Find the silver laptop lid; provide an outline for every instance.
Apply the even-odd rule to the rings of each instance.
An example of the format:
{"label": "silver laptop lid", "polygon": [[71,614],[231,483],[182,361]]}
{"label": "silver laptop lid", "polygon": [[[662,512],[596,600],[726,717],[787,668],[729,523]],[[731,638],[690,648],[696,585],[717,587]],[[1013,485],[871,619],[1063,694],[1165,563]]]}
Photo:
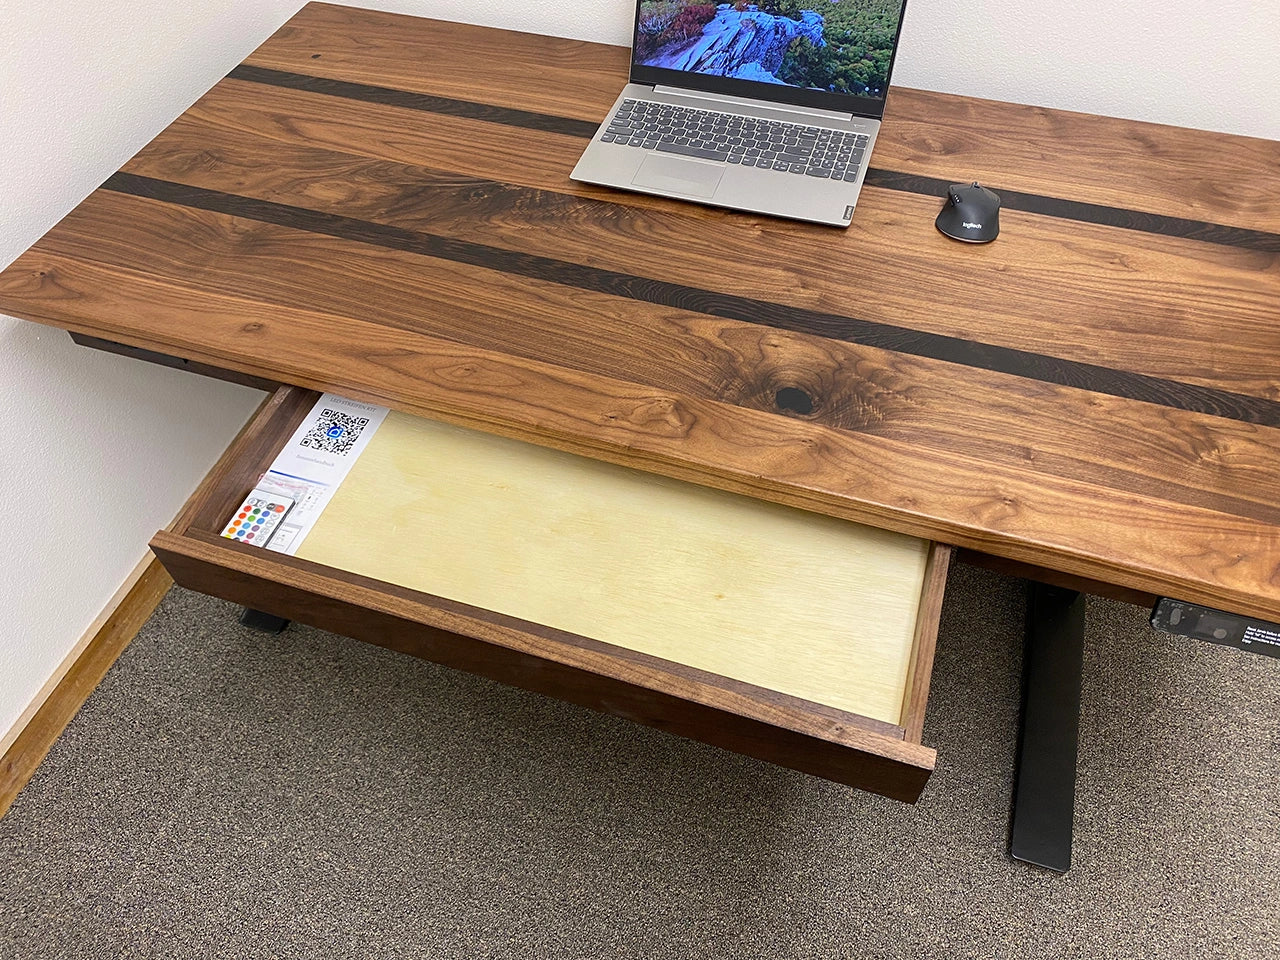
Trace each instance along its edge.
{"label": "silver laptop lid", "polygon": [[631,82],[653,85],[665,85],[797,106],[813,107],[877,119],[881,119],[907,0],[741,0],[720,4],[683,0],[637,0],[632,49]]}

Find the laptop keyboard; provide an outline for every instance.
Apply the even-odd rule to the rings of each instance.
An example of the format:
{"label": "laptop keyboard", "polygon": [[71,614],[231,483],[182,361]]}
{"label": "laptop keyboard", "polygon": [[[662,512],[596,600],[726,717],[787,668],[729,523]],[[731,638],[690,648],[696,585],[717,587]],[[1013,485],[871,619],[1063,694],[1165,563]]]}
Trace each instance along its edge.
{"label": "laptop keyboard", "polygon": [[869,136],[814,126],[775,121],[627,98],[611,118],[601,139],[605,142],[793,174],[844,181],[856,181],[869,140]]}

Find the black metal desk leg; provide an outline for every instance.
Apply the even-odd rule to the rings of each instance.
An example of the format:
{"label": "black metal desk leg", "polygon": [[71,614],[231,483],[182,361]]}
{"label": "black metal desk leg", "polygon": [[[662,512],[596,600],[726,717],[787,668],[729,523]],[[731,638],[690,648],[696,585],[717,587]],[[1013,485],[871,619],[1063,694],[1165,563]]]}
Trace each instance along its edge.
{"label": "black metal desk leg", "polygon": [[1061,873],[1069,870],[1071,853],[1082,670],[1085,597],[1075,592],[1031,582],[1029,588],[1023,671],[1023,707],[1018,752],[1011,831],[1011,856]]}
{"label": "black metal desk leg", "polygon": [[242,625],[261,632],[274,634],[282,632],[289,624],[290,620],[276,616],[247,607],[243,607],[239,620]]}

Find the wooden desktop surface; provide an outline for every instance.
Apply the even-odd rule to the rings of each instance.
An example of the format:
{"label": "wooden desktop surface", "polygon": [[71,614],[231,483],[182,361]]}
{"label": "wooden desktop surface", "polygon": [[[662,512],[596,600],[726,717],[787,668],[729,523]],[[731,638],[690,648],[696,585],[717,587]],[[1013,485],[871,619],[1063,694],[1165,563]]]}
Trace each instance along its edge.
{"label": "wooden desktop surface", "polygon": [[[853,225],[844,231],[574,184],[567,175],[627,76],[625,49],[311,3],[0,276],[0,312],[269,379],[319,389],[1097,580],[1280,621],[1280,143],[894,88]],[[947,183],[979,180],[1004,197],[1000,239],[980,247],[945,239],[932,225]]]}

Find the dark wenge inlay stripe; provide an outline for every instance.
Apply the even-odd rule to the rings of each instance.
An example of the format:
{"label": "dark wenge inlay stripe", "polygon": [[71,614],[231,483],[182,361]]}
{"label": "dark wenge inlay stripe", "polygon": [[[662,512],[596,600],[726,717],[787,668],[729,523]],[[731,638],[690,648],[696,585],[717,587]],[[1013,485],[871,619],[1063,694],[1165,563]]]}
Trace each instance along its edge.
{"label": "dark wenge inlay stripe", "polygon": [[364,102],[485,121],[584,138],[592,138],[598,127],[597,123],[396,89],[285,72],[242,64],[228,74],[229,78],[315,93]]}
{"label": "dark wenge inlay stripe", "polygon": [[[1001,199],[1002,208],[1071,220],[1223,245],[1280,254],[1280,235],[1207,222],[1153,214],[1113,207],[1014,191],[1001,187],[991,186]],[[864,181],[865,185],[944,198],[952,181],[870,168]]]}
{"label": "dark wenge inlay stripe", "polygon": [[[589,139],[596,133],[598,123],[388,88],[306,75],[241,64],[228,74],[230,78],[360,101],[515,126]],[[1185,239],[1280,254],[1280,235],[1254,230],[1020,192],[987,183],[1001,197],[1002,208]],[[879,169],[870,168],[864,182],[868,186],[943,198],[952,181]]]}
{"label": "dark wenge inlay stripe", "polygon": [[1208,415],[1268,426],[1280,426],[1280,402],[984,343],[707,290],[337,215],[119,172],[102,185],[112,191],[460,263],[663,306],[839,340]]}

